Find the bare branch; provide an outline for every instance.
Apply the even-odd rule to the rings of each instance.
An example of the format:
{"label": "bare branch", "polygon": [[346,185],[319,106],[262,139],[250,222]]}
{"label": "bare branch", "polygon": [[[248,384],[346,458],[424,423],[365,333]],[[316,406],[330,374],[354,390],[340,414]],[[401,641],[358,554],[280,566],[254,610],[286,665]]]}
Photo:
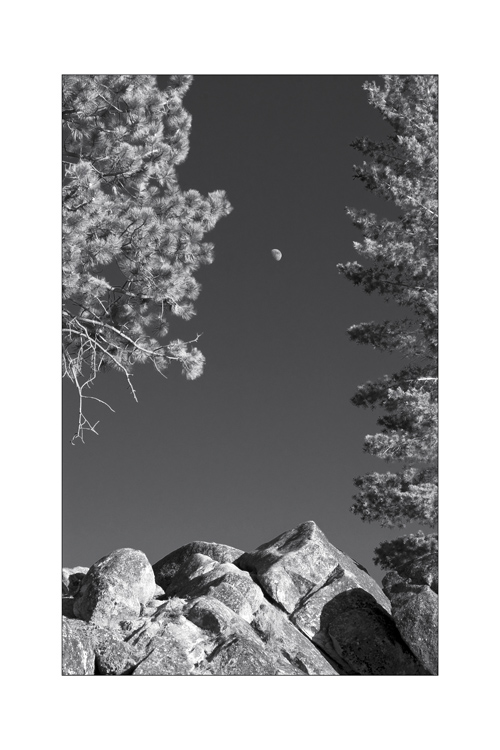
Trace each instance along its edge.
{"label": "bare branch", "polygon": [[90,431],[98,434],[95,428],[99,422],[96,422],[93,426],[83,414],[83,398],[86,397],[82,394],[82,390],[86,383],[82,386],[78,379],[78,373],[76,367],[72,367],[73,378],[72,379],[77,389],[79,396],[79,412],[78,429],[71,441],[72,445],[74,445],[76,439],[80,439],[84,444],[84,431]]}
{"label": "bare branch", "polygon": [[85,396],[84,394],[83,398],[92,399],[90,400],[95,400],[105,405],[114,413],[115,413],[115,410],[106,402],[105,401],[94,396]]}

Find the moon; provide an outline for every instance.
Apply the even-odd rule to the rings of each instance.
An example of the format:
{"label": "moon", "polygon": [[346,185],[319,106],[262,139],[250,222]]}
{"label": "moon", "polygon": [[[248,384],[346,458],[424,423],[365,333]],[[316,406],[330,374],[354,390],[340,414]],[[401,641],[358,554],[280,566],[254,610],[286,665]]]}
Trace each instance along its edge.
{"label": "moon", "polygon": [[281,260],[282,256],[282,252],[281,254],[280,250],[275,248],[276,249],[272,249],[271,251],[273,258],[277,261]]}

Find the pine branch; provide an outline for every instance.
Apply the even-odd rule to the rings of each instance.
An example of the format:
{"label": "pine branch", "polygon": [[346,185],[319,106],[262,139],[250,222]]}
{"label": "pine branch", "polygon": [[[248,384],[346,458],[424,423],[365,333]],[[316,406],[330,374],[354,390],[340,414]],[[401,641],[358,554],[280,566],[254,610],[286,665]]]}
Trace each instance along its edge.
{"label": "pine branch", "polygon": [[[232,210],[222,190],[203,198],[195,191],[181,192],[174,168],[186,157],[191,119],[179,102],[189,87],[190,79],[180,77],[175,106],[168,100],[173,94],[159,92],[153,76],[73,75],[63,77],[63,159],[66,169],[63,185],[64,210],[63,214],[64,304],[69,306],[63,310],[63,375],[73,382],[79,394],[80,412],[77,437],[94,428],[83,413],[83,398],[102,401],[85,393],[98,374],[110,365],[126,377],[132,395],[137,398],[131,379],[135,363],[149,362],[161,375],[171,361],[178,361],[186,378],[193,379],[201,374],[204,358],[196,348],[188,348],[199,336],[187,343],[181,341],[161,342],[152,336],[157,321],[159,336],[167,334],[166,311],[188,318],[194,313],[190,300],[196,299],[199,287],[192,274],[211,254],[212,246],[201,244],[202,235]],[[127,277],[120,288],[94,273],[112,263]]]}

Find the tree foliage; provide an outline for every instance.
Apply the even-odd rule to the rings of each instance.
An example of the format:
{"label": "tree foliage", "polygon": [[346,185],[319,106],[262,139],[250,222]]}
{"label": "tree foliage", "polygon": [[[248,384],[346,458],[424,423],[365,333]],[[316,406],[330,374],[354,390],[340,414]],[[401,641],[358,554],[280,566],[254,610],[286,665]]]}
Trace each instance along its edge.
{"label": "tree foliage", "polygon": [[63,77],[63,206],[62,237],[63,259],[63,373],[77,388],[80,403],[78,428],[74,439],[95,428],[84,415],[83,398],[101,400],[87,394],[98,373],[109,367],[122,372],[135,399],[137,395],[131,381],[134,364],[149,361],[162,375],[170,362],[177,361],[188,380],[200,376],[205,359],[193,341],[167,340],[171,315],[188,320],[196,313],[193,304],[201,289],[193,274],[201,265],[213,262],[213,244],[202,239],[232,209],[223,191],[217,190],[204,197],[195,190],[181,191],[175,169],[188,155],[191,118],[181,103],[193,77],[185,75],[172,75],[166,91],[158,89],[154,75],[68,75]]}
{"label": "tree foliage", "polygon": [[375,562],[385,569],[395,571],[402,574],[406,566],[411,563],[417,558],[421,558],[432,553],[437,553],[438,549],[438,545],[437,534],[426,534],[422,531],[419,531],[415,534],[410,534],[388,542],[381,542],[376,551]]}
{"label": "tree foliage", "polygon": [[[437,417],[438,287],[438,89],[436,76],[384,76],[384,87],[365,82],[369,101],[392,127],[393,133],[385,142],[375,142],[365,137],[351,144],[366,157],[361,166],[355,167],[355,176],[374,194],[394,204],[399,211],[397,219],[382,218],[368,211],[348,208],[347,212],[355,226],[361,230],[363,241],[354,243],[355,249],[365,262],[354,261],[337,266],[344,276],[370,294],[376,292],[388,301],[396,302],[405,312],[398,320],[360,323],[347,330],[351,340],[388,352],[397,352],[409,362],[400,372],[360,386],[352,400],[355,405],[384,411],[378,419],[379,433],[365,437],[364,450],[371,455],[396,463],[395,471],[383,473],[374,472],[354,479],[358,490],[351,510],[365,521],[376,521],[386,527],[404,527],[407,523],[416,522],[432,527],[437,524]],[[409,535],[377,547],[375,561],[385,568],[393,567],[407,555],[416,554],[415,539]],[[435,534],[425,541],[423,531],[418,538],[420,547],[434,549]]]}

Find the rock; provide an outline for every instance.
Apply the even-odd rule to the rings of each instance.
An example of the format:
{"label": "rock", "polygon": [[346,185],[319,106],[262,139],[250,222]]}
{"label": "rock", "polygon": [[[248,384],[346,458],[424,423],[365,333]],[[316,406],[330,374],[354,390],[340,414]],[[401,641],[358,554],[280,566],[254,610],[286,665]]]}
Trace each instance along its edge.
{"label": "rock", "polygon": [[418,659],[432,675],[438,675],[438,595],[427,585],[412,584],[394,572],[390,572],[383,578],[383,586],[391,602],[394,621],[403,639]]}
{"label": "rock", "polygon": [[251,621],[254,613],[264,598],[261,588],[253,582],[248,572],[242,571],[231,563],[217,563],[211,558],[202,554],[195,553],[179,570],[166,589],[166,596],[173,595],[190,599],[208,594],[220,600],[247,622]]}
{"label": "rock", "polygon": [[[281,670],[281,674],[330,675],[338,675],[339,673],[332,664],[329,658],[318,649],[299,629],[295,627],[286,614],[266,601],[263,601],[250,624],[264,642],[266,649],[274,652],[276,661]],[[291,667],[294,671],[290,672]]]}
{"label": "rock", "polygon": [[[175,598],[168,601],[150,622],[127,640],[134,649],[139,649],[146,655],[133,674],[138,675],[208,674],[239,675],[271,674],[278,675],[336,675],[335,670],[303,634],[296,630],[284,613],[263,600],[253,624],[248,623],[220,600],[210,595],[203,595],[191,600]],[[190,622],[194,627],[189,627],[186,620]]]}
{"label": "rock", "polygon": [[199,541],[195,541],[183,546],[172,552],[153,565],[156,583],[165,590],[171,581],[177,574],[180,568],[195,554],[201,554],[206,556],[219,563],[232,562],[243,554],[243,551],[226,545]]}
{"label": "rock", "polygon": [[194,674],[199,663],[204,661],[207,652],[213,649],[212,640],[201,629],[191,622],[182,614],[169,612],[165,609],[156,611],[156,632],[151,628],[144,630],[138,637],[133,639],[133,644],[148,653],[132,674],[136,675],[183,675]]}
{"label": "rock", "polygon": [[62,568],[62,590],[63,596],[74,596],[77,592],[85,575],[88,571],[88,567],[77,566],[72,568]]}
{"label": "rock", "polygon": [[205,674],[228,676],[238,675],[242,676],[275,675],[279,674],[277,666],[269,654],[264,650],[260,644],[256,644],[253,640],[234,634],[218,647],[208,658]]}
{"label": "rock", "polygon": [[157,641],[155,646],[147,656],[141,661],[132,674],[136,676],[178,676],[191,674],[194,667],[194,665],[190,663],[187,652],[176,642],[174,638],[169,638],[168,633],[161,639]]}
{"label": "rock", "polygon": [[[133,645],[149,652],[147,656],[134,672],[135,675],[203,674],[207,673],[232,674],[256,673],[275,674],[276,670],[272,659],[265,655],[262,643],[247,622],[263,600],[262,591],[252,581],[249,575],[229,563],[218,563],[204,555],[196,553],[182,567],[167,588],[167,596],[173,597],[158,609],[148,625],[129,640]],[[241,651],[241,665],[237,668],[233,664],[236,650]],[[238,639],[239,647],[233,646],[226,652],[226,648],[234,639]],[[257,660],[256,653],[261,653]]]}
{"label": "rock", "polygon": [[333,596],[336,590],[342,591],[347,587],[360,587],[370,593],[383,608],[390,612],[390,603],[378,585],[357,563],[334,547],[312,520],[279,536],[249,553],[245,553],[234,562],[241,569],[249,571],[271,598],[289,613],[293,613],[318,590],[326,586],[331,586],[330,590]]}
{"label": "rock", "polygon": [[[203,641],[206,655],[204,668],[201,664],[198,671],[212,673],[219,667],[224,674],[232,674],[234,669],[233,660],[236,651],[241,652],[242,665],[235,674],[262,674],[337,674],[330,663],[290,622],[284,613],[265,601],[263,593],[259,586],[253,582],[248,572],[242,571],[230,563],[218,563],[206,555],[194,553],[178,569],[166,590],[166,596],[176,598],[178,610],[184,612],[187,618],[207,634],[208,640]],[[139,673],[153,662],[157,671],[159,654],[149,659]],[[237,640],[226,650],[221,645],[237,636]],[[263,651],[267,654],[267,658],[259,658],[255,662],[255,655]],[[210,657],[210,649],[216,649],[219,656]],[[174,659],[179,660],[178,649]]]}
{"label": "rock", "polygon": [[[208,646],[203,673],[215,674],[220,667],[222,674],[281,674],[285,675],[322,674],[336,674],[333,669],[317,650],[288,620],[285,614],[266,602],[262,602],[255,618],[250,625],[240,618],[222,602],[209,596],[201,596],[195,600],[186,612],[186,616],[212,638],[212,652]],[[232,660],[236,651],[240,651],[242,662],[245,666],[233,672]],[[254,661],[255,654],[262,654],[262,657]]]}
{"label": "rock", "polygon": [[154,596],[156,587],[152,567],[142,551],[126,548],[115,551],[98,561],[90,568],[82,582],[74,602],[73,611],[76,617],[88,621],[103,623],[125,619],[140,615],[142,606],[146,605]]}
{"label": "rock", "polygon": [[96,663],[96,674],[103,675],[122,675],[131,674],[141,660],[142,656],[141,652],[130,645],[115,634],[102,630],[100,636],[94,636]]}
{"label": "rock", "polygon": [[75,616],[73,610],[74,598],[69,596],[62,596],[62,615],[67,618],[73,619]]}
{"label": "rock", "polygon": [[280,673],[280,667],[271,649],[266,649],[262,641],[251,626],[220,600],[207,596],[201,596],[195,601],[187,612],[190,621],[196,623],[199,629],[212,636],[206,643],[206,656],[200,673],[216,675],[274,675]]}
{"label": "rock", "polygon": [[401,577],[408,579],[411,583],[423,585],[428,585],[438,595],[438,552],[430,552],[428,554],[418,557],[401,568],[400,573]]}
{"label": "rock", "polygon": [[352,588],[338,594],[327,603],[322,610],[319,630],[313,636],[313,641],[329,654],[339,666],[344,668],[346,674],[371,675],[424,675],[428,673],[415,657],[400,635],[391,616],[374,599],[372,595],[360,588]]}
{"label": "rock", "polygon": [[365,567],[354,559],[355,558],[351,558],[352,562],[361,570],[366,573],[369,574],[367,568]]}
{"label": "rock", "polygon": [[69,620],[63,617],[62,634],[62,676],[85,675],[93,675],[95,672],[95,656],[91,637],[88,626],[77,620]]}
{"label": "rock", "polygon": [[215,639],[221,638],[228,632],[232,630],[237,630],[242,627],[240,622],[233,611],[217,599],[207,596],[202,595],[191,602],[186,610],[186,617],[200,628],[209,634]]}
{"label": "rock", "polygon": [[390,615],[390,603],[376,582],[356,563],[333,546],[313,522],[307,522],[236,560],[235,564],[250,571],[269,596],[290,614],[290,620],[328,656],[341,674],[426,674],[399,634]]}
{"label": "rock", "polygon": [[339,675],[427,675],[433,670],[432,649],[423,636],[433,624],[431,604],[435,595],[429,586],[412,583],[420,576],[433,583],[436,578],[432,560],[422,560],[410,572],[416,579],[389,578],[385,583],[397,616],[391,617],[389,599],[362,567],[332,545],[313,522],[307,522],[249,553],[224,545],[196,541],[166,556],[152,567],[143,553],[132,549],[119,549],[95,563],[82,578],[83,570],[68,569],[64,572],[63,621],[63,674],[132,675],[282,675],[286,676]]}

